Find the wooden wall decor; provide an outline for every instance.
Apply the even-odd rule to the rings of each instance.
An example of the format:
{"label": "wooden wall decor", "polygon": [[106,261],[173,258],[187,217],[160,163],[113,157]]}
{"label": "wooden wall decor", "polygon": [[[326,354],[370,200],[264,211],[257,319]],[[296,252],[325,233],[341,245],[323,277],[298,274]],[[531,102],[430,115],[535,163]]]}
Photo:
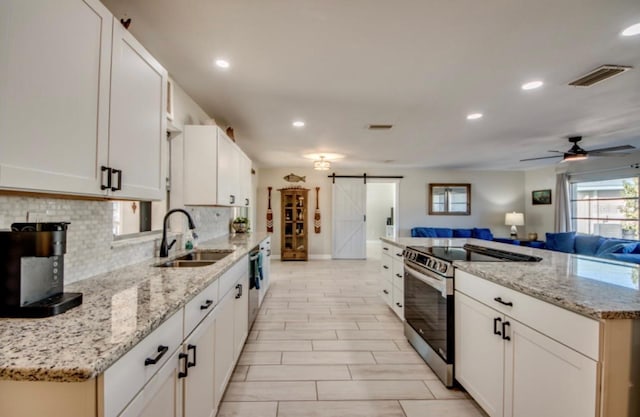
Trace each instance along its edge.
{"label": "wooden wall decor", "polygon": [[319,208],[319,191],[320,187],[315,187],[316,193],[316,205],[314,217],[314,229],[315,233],[320,233],[321,231],[321,216]]}
{"label": "wooden wall decor", "polygon": [[271,195],[272,187],[268,187],[268,207],[266,215],[266,224],[268,234],[273,232],[273,215],[271,205]]}

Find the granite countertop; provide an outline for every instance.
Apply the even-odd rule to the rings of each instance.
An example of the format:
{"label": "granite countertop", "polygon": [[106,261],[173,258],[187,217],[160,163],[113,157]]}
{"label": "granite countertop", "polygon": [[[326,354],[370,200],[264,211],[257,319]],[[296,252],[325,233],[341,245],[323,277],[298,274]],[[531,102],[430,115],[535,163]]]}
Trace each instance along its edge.
{"label": "granite countertop", "polygon": [[[58,381],[73,382],[88,380],[100,374],[196,295],[219,277],[269,235],[264,233],[227,236],[200,243],[198,249],[234,249],[233,253],[210,266],[195,268],[157,268],[152,265],[168,258],[158,258],[103,274],[64,287],[67,292],[83,292],[83,304],[63,314],[43,319],[0,319],[0,380]],[[173,258],[186,252],[171,254]]]}
{"label": "granite countertop", "polygon": [[639,285],[640,269],[639,265],[606,259],[519,246],[475,239],[452,239],[406,238],[392,239],[382,238],[382,240],[399,246],[418,245],[434,246],[443,245],[461,246],[465,243],[494,248],[541,257],[543,261],[535,263],[509,262],[477,262],[455,261],[454,265],[459,269],[469,273],[585,316],[595,319],[640,319],[640,292]]}

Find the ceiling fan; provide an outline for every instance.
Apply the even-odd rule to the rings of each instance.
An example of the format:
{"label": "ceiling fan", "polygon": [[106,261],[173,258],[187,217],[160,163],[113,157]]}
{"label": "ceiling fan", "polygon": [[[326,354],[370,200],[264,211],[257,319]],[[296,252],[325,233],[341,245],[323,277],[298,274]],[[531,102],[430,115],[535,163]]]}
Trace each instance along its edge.
{"label": "ceiling fan", "polygon": [[631,145],[626,145],[587,150],[584,149],[577,144],[582,140],[582,136],[568,137],[568,141],[573,144],[569,150],[564,152],[554,150],[548,151],[559,154],[557,155],[523,159],[519,162],[555,158],[562,158],[562,162],[569,161],[574,161],[587,159],[590,156],[620,156],[627,155],[627,153],[616,153],[619,151],[635,149],[635,147]]}

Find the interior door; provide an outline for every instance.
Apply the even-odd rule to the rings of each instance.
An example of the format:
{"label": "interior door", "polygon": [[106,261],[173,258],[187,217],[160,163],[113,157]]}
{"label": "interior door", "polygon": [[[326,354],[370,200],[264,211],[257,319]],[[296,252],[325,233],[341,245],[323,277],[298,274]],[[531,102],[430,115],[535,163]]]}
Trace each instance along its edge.
{"label": "interior door", "polygon": [[332,257],[335,259],[366,259],[366,185],[362,179],[340,179],[333,184],[333,240]]}

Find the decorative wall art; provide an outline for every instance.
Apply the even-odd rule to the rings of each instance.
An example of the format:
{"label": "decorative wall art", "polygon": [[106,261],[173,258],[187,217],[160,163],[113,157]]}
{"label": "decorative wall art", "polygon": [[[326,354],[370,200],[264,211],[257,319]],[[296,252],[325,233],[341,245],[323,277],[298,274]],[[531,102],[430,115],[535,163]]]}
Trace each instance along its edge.
{"label": "decorative wall art", "polygon": [[547,189],[545,190],[538,190],[532,191],[532,204],[535,205],[547,205],[552,204],[551,193],[551,189]]}
{"label": "decorative wall art", "polygon": [[268,187],[268,207],[266,215],[266,220],[267,232],[272,234],[273,230],[273,215],[271,205],[271,195],[272,187]]}
{"label": "decorative wall art", "polygon": [[319,208],[319,191],[320,187],[315,187],[316,193],[316,205],[314,217],[314,229],[315,233],[320,233],[321,231],[321,216]]}

